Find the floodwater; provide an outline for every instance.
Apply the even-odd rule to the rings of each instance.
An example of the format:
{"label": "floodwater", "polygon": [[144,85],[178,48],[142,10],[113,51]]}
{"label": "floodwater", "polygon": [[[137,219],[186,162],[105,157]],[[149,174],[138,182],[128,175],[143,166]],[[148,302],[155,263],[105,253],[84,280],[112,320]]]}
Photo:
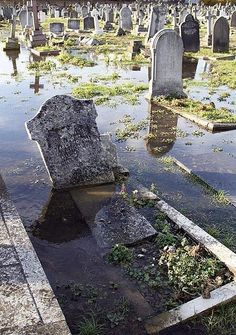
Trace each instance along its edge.
{"label": "floodwater", "polygon": [[[130,334],[144,334],[141,324],[137,327],[135,315],[141,311],[148,314],[148,309],[140,296],[135,300],[131,292],[135,289],[133,283],[124,281],[119,271],[113,267],[105,264],[88,226],[104,203],[120,186],[110,185],[103,188],[79,190],[71,192],[57,192],[53,191],[36,143],[29,140],[24,123],[33,117],[44,102],[55,94],[70,94],[72,89],[76,85],[50,74],[46,74],[39,77],[29,73],[26,65],[35,60],[23,46],[19,54],[7,54],[0,50],[0,169],[10,194],[16,205],[52,286],[58,296],[72,331],[76,334],[76,323],[84,309],[83,303],[76,318],[73,307],[65,308],[66,291],[65,286],[70,282],[79,282],[84,285],[96,283],[101,289],[104,300],[109,301],[120,298],[118,293],[108,289],[110,282],[119,282],[123,293],[129,297],[136,309],[131,311],[131,323]],[[180,160],[183,156],[203,154],[207,155],[214,154],[218,159],[222,153],[235,159],[236,151],[236,130],[213,134],[172,113],[155,113],[155,107],[146,102],[144,93],[138,105],[119,104],[115,107],[96,106],[98,114],[97,121],[100,133],[109,132],[117,146],[120,161],[131,173],[126,187],[131,190],[139,183],[147,187],[154,183],[162,198],[195,222],[206,229],[213,226],[223,228],[235,238],[236,230],[236,210],[234,206],[215,203],[210,195],[203,186],[195,182],[184,172],[177,167],[165,165],[159,158],[170,154]],[[82,69],[70,66],[65,70],[71,74],[80,76],[79,82],[86,82],[91,76],[109,74],[118,71],[122,81],[131,81],[135,83],[148,83],[148,66],[137,68],[117,68],[97,60],[99,65]],[[122,142],[118,142],[115,135],[117,128],[124,127],[120,121],[128,113],[136,122],[147,119],[147,128],[140,132],[140,137]],[[184,64],[183,78],[198,79],[202,71],[207,71],[208,65],[202,60],[197,63]],[[225,102],[217,100],[225,88],[221,88],[210,98],[218,106],[228,107],[235,112],[236,108],[232,103],[235,99],[235,93],[228,90],[231,94]],[[203,100],[208,99],[208,89],[204,87],[190,87],[188,92],[191,97]],[[126,334],[127,329],[116,327],[109,334]],[[143,139],[144,134],[153,134],[147,140]],[[107,302],[100,302],[108,309]],[[211,165],[214,170],[214,157]],[[107,299],[109,293],[112,298]],[[60,71],[65,71],[62,66]]]}

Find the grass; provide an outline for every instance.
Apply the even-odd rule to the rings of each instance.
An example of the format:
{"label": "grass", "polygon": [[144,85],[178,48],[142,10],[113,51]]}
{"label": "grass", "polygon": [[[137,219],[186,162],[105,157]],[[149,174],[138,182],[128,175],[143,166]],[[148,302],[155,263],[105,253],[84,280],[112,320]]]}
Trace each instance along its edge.
{"label": "grass", "polygon": [[108,256],[108,260],[110,263],[117,264],[129,264],[131,261],[133,257],[133,254],[131,250],[122,244],[117,244],[113,246],[112,250]]}
{"label": "grass", "polygon": [[[138,102],[138,97],[139,93],[148,89],[148,85],[144,84],[135,85],[131,83],[116,84],[112,86],[93,83],[82,83],[79,87],[75,87],[72,93],[76,98],[83,98],[88,99],[95,98],[96,104],[103,104],[111,99],[111,97],[119,96],[123,96],[125,101],[128,102],[130,95],[133,96],[133,101],[132,99],[133,104]],[[135,96],[135,101],[134,99]]]}
{"label": "grass", "polygon": [[232,89],[236,89],[236,60],[226,60],[224,61],[219,61],[213,62],[211,71],[208,75],[209,82],[211,86],[216,87],[220,86],[225,85]]}
{"label": "grass", "polygon": [[103,326],[97,322],[97,321],[93,315],[92,315],[88,318],[84,318],[80,323],[78,326],[79,332],[80,335],[102,335],[103,333]]}
{"label": "grass", "polygon": [[235,335],[236,333],[236,324],[235,320],[236,310],[236,306],[235,301],[231,303],[226,305],[223,305],[219,307],[212,310],[211,312],[206,315],[201,316],[201,320],[197,319],[192,323],[195,325],[200,323],[200,324],[204,326],[207,335]]}
{"label": "grass", "polygon": [[157,160],[164,164],[170,166],[172,166],[174,163],[174,161],[172,157],[170,156],[165,156],[160,158]]}
{"label": "grass", "polygon": [[227,109],[223,108],[216,109],[213,104],[205,104],[201,102],[190,99],[178,99],[170,97],[164,98],[160,97],[154,99],[154,102],[168,104],[168,107],[172,107],[178,111],[185,113],[193,114],[199,117],[208,121],[216,122],[221,123],[236,123],[236,116]]}
{"label": "grass", "polygon": [[94,83],[95,83],[99,81],[114,81],[118,80],[121,76],[116,72],[111,73],[113,74],[107,75],[101,75],[93,77],[89,80]]}
{"label": "grass", "polygon": [[90,60],[85,59],[79,56],[73,56],[65,52],[63,53],[61,53],[57,58],[63,65],[65,64],[69,64],[74,66],[83,67],[91,67],[95,65],[96,65],[96,63]]}
{"label": "grass", "polygon": [[45,73],[50,72],[56,68],[56,64],[54,62],[50,61],[41,61],[37,62],[31,63],[27,65],[28,70],[38,73]]}

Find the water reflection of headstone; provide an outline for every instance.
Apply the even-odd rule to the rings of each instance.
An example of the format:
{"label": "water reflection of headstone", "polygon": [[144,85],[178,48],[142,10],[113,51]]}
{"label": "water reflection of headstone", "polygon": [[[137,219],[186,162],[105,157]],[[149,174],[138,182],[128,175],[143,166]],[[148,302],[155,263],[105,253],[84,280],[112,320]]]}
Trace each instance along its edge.
{"label": "water reflection of headstone", "polygon": [[34,140],[39,144],[41,152],[49,174],[55,188],[65,188],[80,185],[80,186],[104,184],[114,182],[115,179],[113,171],[117,166],[116,148],[106,136],[100,136],[96,122],[97,113],[92,100],[78,100],[68,96],[63,95],[53,97],[44,103],[36,116],[26,124],[30,138]]}
{"label": "water reflection of headstone", "polygon": [[39,93],[40,89],[43,89],[44,87],[44,85],[42,84],[40,84],[40,76],[36,75],[35,76],[35,82],[34,84],[30,84],[30,89],[34,89],[34,93],[36,94]]}
{"label": "water reflection of headstone", "polygon": [[166,109],[155,104],[149,103],[149,119],[150,117],[149,132],[146,141],[146,145],[148,152],[157,157],[161,156],[167,153],[173,146],[176,139],[176,130],[178,118],[177,114],[171,112],[166,110]]}
{"label": "water reflection of headstone", "polygon": [[72,198],[69,192],[65,191],[55,191],[55,190],[51,193],[49,201],[43,210],[42,215],[35,223],[32,230],[34,236],[47,241],[55,243],[61,243],[70,241],[76,238],[86,236],[90,231],[83,216],[80,211],[77,207]]}
{"label": "water reflection of headstone", "polygon": [[18,74],[17,65],[17,64],[16,60],[18,59],[20,52],[19,50],[5,50],[6,54],[11,61],[12,61],[13,71],[12,75],[15,76]]}

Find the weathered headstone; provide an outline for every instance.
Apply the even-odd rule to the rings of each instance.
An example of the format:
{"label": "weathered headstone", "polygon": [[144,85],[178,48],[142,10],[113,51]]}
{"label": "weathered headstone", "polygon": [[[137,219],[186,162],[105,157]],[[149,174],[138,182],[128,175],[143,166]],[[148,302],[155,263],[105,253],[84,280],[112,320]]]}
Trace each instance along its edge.
{"label": "weathered headstone", "polygon": [[80,28],[80,20],[78,19],[68,19],[68,29],[75,30],[79,30]]}
{"label": "weathered headstone", "polygon": [[113,163],[104,148],[97,126],[96,121],[97,113],[92,100],[78,100],[68,96],[63,95],[54,97],[45,102],[36,116],[26,124],[30,138],[38,143],[49,174],[55,188],[62,188],[71,187],[77,185],[93,185],[114,182]]}
{"label": "weathered headstone", "polygon": [[124,5],[120,11],[120,27],[125,31],[131,31],[133,27],[131,15],[132,13],[129,7]]}
{"label": "weathered headstone", "polygon": [[151,46],[152,60],[152,68],[151,79],[149,85],[149,98],[162,95],[168,96],[169,95],[184,96],[183,90],[182,71],[183,43],[181,38],[174,30],[168,29],[163,29],[154,36],[152,42]]}
{"label": "weathered headstone", "polygon": [[97,9],[95,7],[91,12],[91,16],[94,20],[94,34],[102,34],[103,32],[103,31],[101,28],[100,30],[98,18],[99,13]]}
{"label": "weathered headstone", "polygon": [[188,14],[185,19],[185,20],[180,26],[180,31],[183,42],[184,50],[187,52],[198,52],[200,48],[199,26],[198,22],[194,20],[193,16],[190,14]]}
{"label": "weathered headstone", "polygon": [[228,52],[229,50],[229,24],[226,18],[224,17],[220,17],[215,21],[213,29],[212,45],[212,48],[213,52]]}

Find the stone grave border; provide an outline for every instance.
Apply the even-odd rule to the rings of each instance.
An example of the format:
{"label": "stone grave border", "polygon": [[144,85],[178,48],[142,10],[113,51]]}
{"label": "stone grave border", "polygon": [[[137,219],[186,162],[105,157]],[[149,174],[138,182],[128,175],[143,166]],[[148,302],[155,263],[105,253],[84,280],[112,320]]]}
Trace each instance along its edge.
{"label": "stone grave border", "polygon": [[61,50],[48,50],[40,51],[36,49],[32,48],[29,49],[31,53],[39,57],[48,56],[56,56],[60,54],[61,52]]}
{"label": "stone grave border", "polygon": [[[0,215],[1,217],[15,251],[24,275],[28,289],[36,308],[41,324],[46,327],[55,327],[55,329],[60,328],[60,335],[71,335],[71,333],[66,322],[65,317],[43,269],[35,250],[31,242],[16,208],[13,202],[9,197],[3,180],[0,174]],[[24,329],[12,329],[12,333],[19,333],[26,334]],[[39,324],[32,324],[27,326],[36,329]],[[31,330],[27,332],[31,335]],[[51,334],[50,330],[48,333]]]}
{"label": "stone grave border", "polygon": [[[197,178],[201,183],[209,188],[210,187],[213,191],[217,192],[220,190],[218,190],[212,186],[201,177],[197,174],[195,173],[189,168],[184,164],[174,157],[172,156],[170,156],[173,161],[173,163],[177,165],[180,168],[189,174]],[[230,196],[226,196],[227,200],[229,201],[231,205],[236,207],[236,204],[231,200]]]}
{"label": "stone grave border", "polygon": [[212,122],[204,119],[193,114],[184,112],[180,110],[177,108],[168,106],[167,104],[162,102],[159,102],[154,105],[156,105],[166,109],[168,111],[170,111],[183,117],[195,123],[201,127],[209,131],[213,132],[220,131],[224,131],[236,129],[236,123],[228,123]]}
{"label": "stone grave border", "polygon": [[191,300],[173,309],[151,317],[145,320],[145,327],[148,334],[156,334],[160,331],[191,319],[213,308],[231,301],[236,300],[236,254],[205,231],[174,208],[144,187],[140,186],[138,189],[142,197],[152,199],[156,199],[157,202],[155,206],[157,208],[168,216],[177,226],[185,231],[190,237],[201,245],[209,252],[223,263],[234,275],[234,279],[230,282],[212,291],[209,299],[199,297]]}

